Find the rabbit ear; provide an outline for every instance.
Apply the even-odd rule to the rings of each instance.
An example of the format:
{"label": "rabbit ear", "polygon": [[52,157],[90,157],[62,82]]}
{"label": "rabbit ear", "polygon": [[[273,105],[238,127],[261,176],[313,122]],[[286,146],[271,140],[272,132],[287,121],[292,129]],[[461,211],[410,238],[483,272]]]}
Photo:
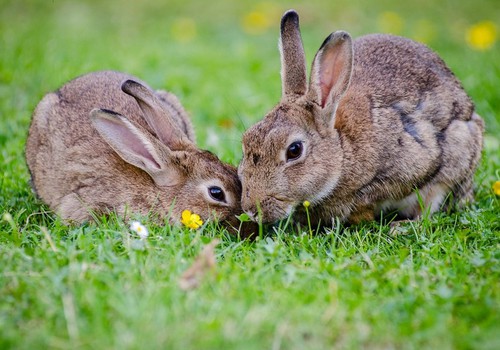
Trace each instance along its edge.
{"label": "rabbit ear", "polygon": [[154,137],[139,129],[127,119],[123,116],[112,111],[101,109],[95,109],[91,111],[90,116],[92,123],[102,137],[114,150],[126,162],[143,170],[149,174],[157,185],[162,186],[171,186],[176,184],[180,181],[180,177],[178,173],[164,158],[165,154],[164,150],[159,149],[160,142],[154,140]]}
{"label": "rabbit ear", "polygon": [[335,111],[339,101],[343,95],[348,89],[352,72],[353,58],[352,40],[348,33],[341,31],[336,31],[326,38],[316,55],[312,67],[311,78],[308,95],[309,99],[313,101],[320,106],[323,110],[321,117],[318,121],[326,127],[333,126]]}
{"label": "rabbit ear", "polygon": [[121,87],[122,91],[135,98],[144,114],[144,117],[148,124],[154,131],[159,139],[166,145],[173,150],[177,150],[185,148],[187,144],[192,144],[192,143],[174,120],[170,114],[170,113],[152,90],[137,82],[132,80],[126,80]]}
{"label": "rabbit ear", "polygon": [[299,15],[293,10],[288,10],[283,16],[281,20],[281,25],[280,44],[281,64],[282,94],[283,96],[291,94],[303,95],[306,91],[307,85],[305,55],[301,38],[299,23]]}

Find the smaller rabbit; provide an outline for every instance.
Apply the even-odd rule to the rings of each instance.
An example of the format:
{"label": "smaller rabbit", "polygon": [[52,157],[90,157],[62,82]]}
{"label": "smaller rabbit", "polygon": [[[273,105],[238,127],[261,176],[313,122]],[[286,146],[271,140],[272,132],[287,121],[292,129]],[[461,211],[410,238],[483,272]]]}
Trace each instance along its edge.
{"label": "smaller rabbit", "polygon": [[160,91],[154,92],[136,78],[119,72],[103,71],[86,74],[71,81],[55,92],[47,94],[37,106],[33,116],[26,147],[26,158],[35,191],[42,200],[66,221],[80,223],[91,219],[94,214],[100,215],[113,211],[123,216],[132,213],[147,214],[153,212],[161,219],[167,218],[173,223],[180,223],[182,212],[187,209],[200,215],[202,220],[216,219],[237,228],[239,223],[235,215],[242,213],[240,203],[241,187],[235,167],[223,163],[212,153],[197,148],[190,119],[176,97],[168,92]]}
{"label": "smaller rabbit", "polygon": [[261,121],[247,130],[243,137],[243,158],[239,167],[239,175],[242,182],[242,207],[252,219],[271,223],[285,218],[294,212],[297,221],[305,221],[306,214],[302,205],[305,200],[310,202],[309,212],[311,223],[330,225],[335,218],[352,223],[373,219],[382,212],[396,211],[401,219],[416,219],[422,215],[422,209],[431,213],[438,211],[448,204],[461,204],[473,199],[472,185],[473,175],[481,155],[484,122],[474,110],[474,105],[456,78],[438,55],[425,46],[405,38],[381,34],[366,35],[353,41],[348,33],[340,31],[333,33],[325,39],[314,59],[309,84],[306,80],[306,66],[297,13],[292,10],[285,13],[281,22],[282,100]]}

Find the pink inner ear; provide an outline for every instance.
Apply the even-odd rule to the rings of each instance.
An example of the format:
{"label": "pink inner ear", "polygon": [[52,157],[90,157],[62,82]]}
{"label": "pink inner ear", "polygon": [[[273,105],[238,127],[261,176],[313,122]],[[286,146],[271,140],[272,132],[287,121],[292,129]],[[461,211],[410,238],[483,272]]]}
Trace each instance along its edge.
{"label": "pink inner ear", "polygon": [[103,118],[97,121],[97,125],[100,131],[106,135],[106,139],[115,150],[118,153],[127,161],[129,162],[129,156],[130,156],[136,159],[141,158],[149,163],[148,165],[160,170],[161,167],[150,152],[143,140],[123,124],[117,121]]}
{"label": "pink inner ear", "polygon": [[332,89],[335,84],[339,79],[343,79],[342,74],[345,67],[345,57],[342,53],[341,49],[336,48],[332,49],[324,51],[321,57],[320,74],[321,102],[321,107],[324,108],[327,102]]}
{"label": "pink inner ear", "polygon": [[125,132],[121,131],[124,149],[125,153],[127,150],[133,154],[136,154],[142,157],[146,160],[150,161],[150,165],[159,170],[161,167],[155,159],[143,141],[136,135],[131,132]]}

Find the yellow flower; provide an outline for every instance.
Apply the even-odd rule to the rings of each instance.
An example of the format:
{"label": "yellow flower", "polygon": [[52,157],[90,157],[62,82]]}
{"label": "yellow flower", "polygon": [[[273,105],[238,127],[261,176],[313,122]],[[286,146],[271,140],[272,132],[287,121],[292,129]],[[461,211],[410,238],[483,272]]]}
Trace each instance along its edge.
{"label": "yellow flower", "polygon": [[500,181],[496,181],[496,183],[495,181],[492,187],[493,191],[496,194],[494,195],[500,196]]}
{"label": "yellow flower", "polygon": [[269,28],[271,24],[269,19],[264,12],[257,11],[253,11],[244,16],[242,22],[242,26],[245,32],[251,34],[261,34],[265,32]]}
{"label": "yellow flower", "polygon": [[244,31],[249,34],[257,35],[265,33],[269,29],[274,27],[279,21],[281,14],[281,7],[274,4],[270,2],[260,2],[255,5],[252,11],[243,16],[241,20],[241,25]]}
{"label": "yellow flower", "polygon": [[468,28],[466,34],[466,38],[467,42],[471,48],[478,50],[486,50],[492,47],[496,40],[497,29],[495,24],[491,21],[482,21]]}
{"label": "yellow flower", "polygon": [[192,229],[196,229],[200,227],[203,223],[203,222],[198,214],[190,213],[192,212],[188,210],[184,210],[181,215],[182,216],[181,223],[187,227]]}
{"label": "yellow flower", "polygon": [[404,25],[403,19],[401,17],[398,13],[387,11],[389,12],[384,12],[378,16],[378,25],[382,32],[391,33],[396,35],[401,33]]}
{"label": "yellow flower", "polygon": [[197,33],[197,28],[196,24],[194,20],[190,18],[179,18],[174,21],[171,27],[171,33],[173,37],[177,42],[186,43],[192,41],[196,37]]}
{"label": "yellow flower", "polygon": [[303,206],[307,209],[310,205],[310,202],[306,200],[303,202]]}

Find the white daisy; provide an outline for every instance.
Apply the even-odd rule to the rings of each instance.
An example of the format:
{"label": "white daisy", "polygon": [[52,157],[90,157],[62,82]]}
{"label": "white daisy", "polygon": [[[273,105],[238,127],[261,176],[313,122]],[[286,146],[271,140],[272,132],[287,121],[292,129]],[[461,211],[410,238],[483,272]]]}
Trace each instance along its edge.
{"label": "white daisy", "polygon": [[132,223],[131,221],[130,229],[135,232],[136,232],[138,236],[142,239],[146,239],[147,238],[149,234],[147,228],[138,221],[133,221]]}

